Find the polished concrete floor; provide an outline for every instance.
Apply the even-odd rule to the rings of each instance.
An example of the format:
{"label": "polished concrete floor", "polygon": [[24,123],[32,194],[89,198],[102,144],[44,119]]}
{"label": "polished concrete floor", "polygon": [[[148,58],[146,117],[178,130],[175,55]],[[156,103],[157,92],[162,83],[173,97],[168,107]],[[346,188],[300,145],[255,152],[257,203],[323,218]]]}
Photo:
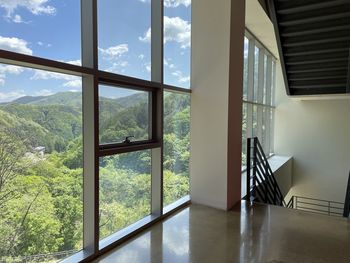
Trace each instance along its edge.
{"label": "polished concrete floor", "polygon": [[341,263],[350,263],[350,220],[343,218],[338,218],[315,214],[272,206],[256,204],[250,208],[243,204],[234,211],[227,212],[197,205],[192,205],[172,216],[163,222],[159,223],[103,257],[95,261],[100,263],[123,262],[129,263],[148,262],[187,262],[214,263],[227,262],[306,263],[320,262]]}

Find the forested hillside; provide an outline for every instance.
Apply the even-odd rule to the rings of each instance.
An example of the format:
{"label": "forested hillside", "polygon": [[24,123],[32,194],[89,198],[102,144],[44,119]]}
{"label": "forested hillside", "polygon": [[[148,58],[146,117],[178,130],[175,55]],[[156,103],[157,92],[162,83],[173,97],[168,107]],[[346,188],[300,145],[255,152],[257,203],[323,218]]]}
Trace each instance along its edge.
{"label": "forested hillside", "polygon": [[[23,97],[9,103],[0,103],[0,261],[20,261],[22,256],[53,253],[61,251],[78,250],[82,248],[82,219],[83,215],[82,192],[83,177],[82,158],[82,94],[77,92],[65,92],[49,96],[31,97]],[[150,210],[151,174],[151,162],[150,151],[139,151],[100,159],[100,237],[105,237],[149,214]],[[188,194],[189,188],[189,96],[185,95],[166,93],[164,103],[164,201],[166,205]],[[124,138],[131,135],[138,139],[148,139],[148,98],[143,94],[134,94],[130,96],[114,99],[100,97],[100,143],[119,142]]]}

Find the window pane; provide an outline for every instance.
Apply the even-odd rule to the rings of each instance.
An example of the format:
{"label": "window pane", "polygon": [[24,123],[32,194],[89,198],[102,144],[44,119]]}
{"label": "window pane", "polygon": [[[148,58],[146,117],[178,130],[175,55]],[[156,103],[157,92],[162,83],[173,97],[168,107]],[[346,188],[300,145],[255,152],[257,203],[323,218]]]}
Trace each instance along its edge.
{"label": "window pane", "polygon": [[262,57],[264,57],[264,70],[263,77],[264,75],[263,92],[263,97],[261,101],[261,103],[266,104],[267,104],[267,100],[268,78],[267,62],[267,58],[266,54]]}
{"label": "window pane", "polygon": [[261,138],[259,138],[264,151],[267,156],[269,155],[268,148],[267,142],[268,144],[267,136],[267,132],[268,118],[269,116],[267,115],[269,111],[269,108],[266,107],[262,107],[262,125],[261,130],[262,130],[261,134]]}
{"label": "window pane", "polygon": [[58,60],[74,64],[80,64],[81,54],[81,45],[80,0],[44,1],[9,1],[0,1],[0,49],[51,59]]}
{"label": "window pane", "polygon": [[254,102],[258,102],[258,98],[259,84],[259,48],[255,47],[255,52],[254,69],[254,85],[253,100]]}
{"label": "window pane", "polygon": [[274,152],[274,125],[275,115],[275,111],[274,109],[270,109],[270,154],[273,154]]}
{"label": "window pane", "polygon": [[31,262],[38,259],[34,256],[40,254],[40,261],[57,261],[69,255],[82,248],[83,220],[82,186],[83,182],[82,155],[82,107],[81,78],[68,75],[33,69],[0,64],[0,81],[3,85],[0,92],[0,241],[0,261],[11,262]]}
{"label": "window pane", "polygon": [[127,136],[134,136],[129,140],[134,141],[146,140],[150,138],[149,131],[150,124],[149,111],[149,93],[147,92],[103,85],[99,85],[99,136],[101,144],[112,143],[120,143],[124,141]]}
{"label": "window pane", "polygon": [[272,88],[271,93],[271,105],[275,105],[276,88],[276,61],[273,61],[272,64],[272,85],[271,90]]}
{"label": "window pane", "polygon": [[248,98],[248,59],[249,45],[249,41],[245,36],[244,41],[244,63],[243,88],[243,100],[247,100]]}
{"label": "window pane", "polygon": [[99,181],[100,191],[100,240],[134,223],[150,214],[151,208],[151,150],[146,150],[111,156],[100,158],[100,177]]}
{"label": "window pane", "polygon": [[186,88],[190,88],[190,69],[191,47],[191,0],[185,1],[164,1],[164,83],[169,85]]}
{"label": "window pane", "polygon": [[252,120],[253,124],[252,127],[252,131],[253,137],[258,137],[258,112],[257,108],[259,108],[255,105],[253,105],[253,113],[252,111],[253,116]]}
{"label": "window pane", "polygon": [[190,154],[189,150],[190,122],[190,94],[182,94],[169,92],[165,92],[164,99],[164,161],[163,165],[164,171],[164,206],[174,202],[179,199],[189,194],[189,158]]}
{"label": "window pane", "polygon": [[244,169],[246,165],[246,161],[247,143],[247,104],[245,103],[243,103],[243,107],[242,122],[242,168]]}
{"label": "window pane", "polygon": [[145,1],[105,0],[98,0],[98,36],[99,58],[99,67],[101,70],[148,80],[151,80],[151,32],[150,28],[151,24],[151,6],[150,1]]}

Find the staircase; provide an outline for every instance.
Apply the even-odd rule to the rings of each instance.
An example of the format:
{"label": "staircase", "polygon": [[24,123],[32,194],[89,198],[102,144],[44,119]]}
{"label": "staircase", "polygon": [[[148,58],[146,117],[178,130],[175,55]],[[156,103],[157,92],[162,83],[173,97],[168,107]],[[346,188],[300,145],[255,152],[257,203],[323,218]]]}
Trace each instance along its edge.
{"label": "staircase", "polygon": [[243,199],[247,200],[250,203],[257,202],[280,206],[293,209],[332,216],[338,216],[349,217],[350,209],[350,174],[349,177],[346,193],[345,203],[299,196],[292,196],[288,202],[285,202],[284,197],[277,182],[261,145],[257,137],[247,139],[247,185],[246,183],[247,193]]}
{"label": "staircase", "polygon": [[330,94],[341,94],[350,92],[350,59],[350,0],[266,0],[266,4],[270,18],[274,26],[285,83],[287,95],[307,95]]}

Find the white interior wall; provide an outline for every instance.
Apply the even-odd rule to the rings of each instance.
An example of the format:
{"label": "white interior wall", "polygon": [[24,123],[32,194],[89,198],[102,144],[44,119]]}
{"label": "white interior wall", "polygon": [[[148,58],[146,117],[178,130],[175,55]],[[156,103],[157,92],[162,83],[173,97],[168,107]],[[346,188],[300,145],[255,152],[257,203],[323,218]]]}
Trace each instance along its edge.
{"label": "white interior wall", "polygon": [[191,199],[193,203],[198,203],[226,210],[232,208],[236,202],[240,201],[241,172],[240,168],[241,160],[241,137],[242,109],[241,104],[243,80],[243,57],[244,23],[244,0],[224,0],[220,1],[204,0],[192,1],[192,75],[191,84],[192,88],[191,103]]}
{"label": "white interior wall", "polygon": [[226,209],[227,189],[227,176],[228,112],[229,58],[230,34],[230,0],[215,1],[209,0],[192,1],[192,71],[191,119],[191,202],[203,204],[223,209]]}
{"label": "white interior wall", "polygon": [[350,101],[346,96],[342,99],[332,98],[322,98],[310,100],[292,99],[286,95],[283,82],[281,67],[278,66],[276,102],[277,103],[275,125],[275,152],[278,154],[293,156],[293,187],[288,195],[295,195],[344,202],[346,185],[347,180],[350,167],[350,139],[349,141],[350,127],[349,117],[350,109]]}

